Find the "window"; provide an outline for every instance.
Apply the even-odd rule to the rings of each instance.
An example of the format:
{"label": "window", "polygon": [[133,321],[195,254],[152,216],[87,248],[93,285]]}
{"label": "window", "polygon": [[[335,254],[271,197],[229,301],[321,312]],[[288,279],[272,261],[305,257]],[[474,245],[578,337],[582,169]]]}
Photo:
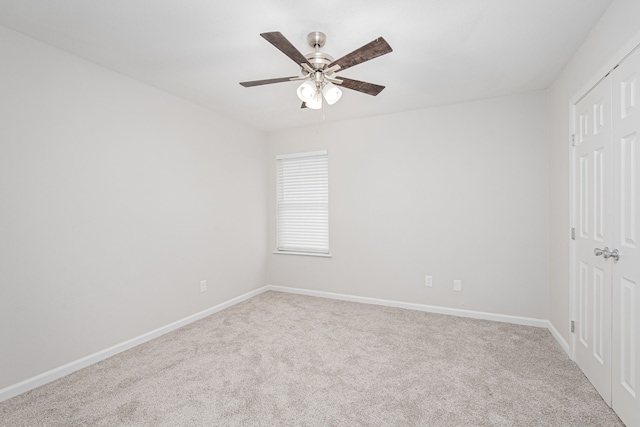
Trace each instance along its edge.
{"label": "window", "polygon": [[290,154],[276,156],[277,168],[277,252],[282,253],[290,253],[324,255],[329,255],[328,228],[328,152],[324,151]]}

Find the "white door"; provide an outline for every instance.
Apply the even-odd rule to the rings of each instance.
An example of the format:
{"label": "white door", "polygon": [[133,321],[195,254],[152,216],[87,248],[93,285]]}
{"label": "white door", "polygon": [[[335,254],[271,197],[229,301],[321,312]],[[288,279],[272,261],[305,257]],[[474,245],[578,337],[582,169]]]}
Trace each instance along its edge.
{"label": "white door", "polygon": [[640,115],[640,50],[624,60],[612,73],[613,79],[613,117],[612,121],[613,197],[613,249],[619,249],[620,259],[613,265],[612,288],[612,407],[627,426],[640,426],[640,263],[640,239],[638,227],[640,220],[638,201],[640,196]]}
{"label": "white door", "polygon": [[[577,104],[575,112],[574,186],[575,241],[573,266],[574,270],[575,296],[574,310],[575,334],[574,345],[576,362],[607,403],[611,406],[611,274],[612,262],[604,257],[605,249],[611,249],[612,240],[611,189],[611,76],[602,81]],[[593,251],[601,251],[599,256]]]}
{"label": "white door", "polygon": [[574,340],[575,360],[595,387],[628,427],[640,426],[640,250],[640,236],[637,228],[640,224],[640,170],[640,50],[628,57],[581,100],[575,107],[574,175],[573,179],[575,239],[573,266],[574,287]]}

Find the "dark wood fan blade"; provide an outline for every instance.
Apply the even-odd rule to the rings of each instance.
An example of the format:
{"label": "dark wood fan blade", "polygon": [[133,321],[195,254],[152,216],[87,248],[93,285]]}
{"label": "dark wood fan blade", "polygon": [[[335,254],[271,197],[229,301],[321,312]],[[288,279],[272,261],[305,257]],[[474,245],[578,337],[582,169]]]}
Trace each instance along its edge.
{"label": "dark wood fan blade", "polygon": [[342,80],[342,83],[338,85],[340,86],[374,96],[378,95],[385,87],[385,86],[378,85],[370,83],[359,81],[338,76],[335,78]]}
{"label": "dark wood fan blade", "polygon": [[267,33],[261,33],[260,35],[278,49],[291,59],[298,65],[305,63],[311,65],[301,52],[294,47],[288,40],[284,35],[279,32],[269,32]]}
{"label": "dark wood fan blade", "polygon": [[298,76],[293,76],[291,77],[287,77],[270,79],[258,80],[254,81],[240,82],[240,86],[241,85],[245,87],[250,87],[269,84],[284,82],[291,81],[292,78],[296,78]]}
{"label": "dark wood fan blade", "polygon": [[386,42],[384,38],[380,37],[375,40],[338,59],[330,64],[329,68],[335,65],[339,65],[341,71],[364,62],[386,54],[392,52],[390,45]]}
{"label": "dark wood fan blade", "polygon": [[305,102],[303,102],[300,108],[302,108],[300,109],[308,108]]}

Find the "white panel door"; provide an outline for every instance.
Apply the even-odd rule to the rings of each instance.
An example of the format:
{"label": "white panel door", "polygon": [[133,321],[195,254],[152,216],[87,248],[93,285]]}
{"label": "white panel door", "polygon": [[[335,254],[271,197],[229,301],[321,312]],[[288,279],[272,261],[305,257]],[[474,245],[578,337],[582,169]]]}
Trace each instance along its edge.
{"label": "white panel door", "polygon": [[609,249],[612,241],[611,186],[611,77],[607,77],[586,95],[576,106],[575,116],[574,187],[575,238],[574,279],[577,300],[574,305],[575,337],[574,345],[576,362],[607,403],[611,406],[611,272],[612,262],[604,257],[604,251],[599,256],[593,251]]}
{"label": "white panel door", "polygon": [[627,426],[640,426],[640,248],[640,239],[638,227],[640,220],[638,201],[640,197],[640,109],[640,51],[637,51],[620,64],[613,72],[612,156],[613,162],[613,247],[619,251],[620,257],[613,267],[612,293],[612,407]]}

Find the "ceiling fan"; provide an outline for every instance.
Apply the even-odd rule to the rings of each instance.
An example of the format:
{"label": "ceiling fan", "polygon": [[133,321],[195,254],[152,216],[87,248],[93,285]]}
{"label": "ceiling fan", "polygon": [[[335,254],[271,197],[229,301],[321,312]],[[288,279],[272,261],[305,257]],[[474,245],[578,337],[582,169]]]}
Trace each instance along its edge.
{"label": "ceiling fan", "polygon": [[297,50],[280,32],[269,32],[259,34],[265,39],[300,66],[302,75],[295,76],[243,82],[239,83],[245,87],[249,87],[291,81],[304,81],[297,89],[298,96],[302,101],[302,108],[321,109],[323,99],[330,105],[338,101],[342,94],[339,86],[374,96],[378,95],[385,87],[383,86],[337,76],[335,73],[391,52],[392,49],[382,36],[336,60],[329,55],[319,51],[326,41],[326,34],[316,31],[308,34],[307,41],[314,51],[306,55]]}

